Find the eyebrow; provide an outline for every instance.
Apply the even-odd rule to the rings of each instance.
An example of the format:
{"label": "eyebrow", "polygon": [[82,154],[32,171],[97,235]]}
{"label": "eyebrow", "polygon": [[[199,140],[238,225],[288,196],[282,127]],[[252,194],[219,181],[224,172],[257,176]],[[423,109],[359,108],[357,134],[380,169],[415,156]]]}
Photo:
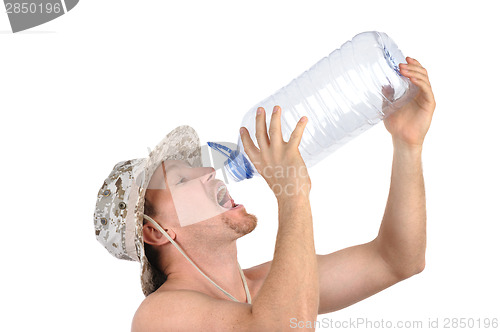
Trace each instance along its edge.
{"label": "eyebrow", "polygon": [[183,162],[182,163],[176,163],[172,165],[165,169],[165,172],[168,173],[174,169],[176,169],[184,166],[191,167],[191,166],[188,162],[183,160],[178,160]]}

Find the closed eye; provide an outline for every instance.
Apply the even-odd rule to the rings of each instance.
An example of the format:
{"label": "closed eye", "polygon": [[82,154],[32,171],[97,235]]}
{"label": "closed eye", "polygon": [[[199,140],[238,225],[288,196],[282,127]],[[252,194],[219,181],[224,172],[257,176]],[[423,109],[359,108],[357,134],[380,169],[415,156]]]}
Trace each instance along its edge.
{"label": "closed eye", "polygon": [[177,184],[180,184],[188,181],[187,180],[185,177],[181,177],[179,181],[178,180]]}

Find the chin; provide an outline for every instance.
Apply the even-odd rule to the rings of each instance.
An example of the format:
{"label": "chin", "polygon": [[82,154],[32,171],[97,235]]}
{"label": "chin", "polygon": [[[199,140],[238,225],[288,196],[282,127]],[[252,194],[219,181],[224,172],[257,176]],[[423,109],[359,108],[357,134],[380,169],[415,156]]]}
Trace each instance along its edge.
{"label": "chin", "polygon": [[237,218],[231,218],[228,216],[223,216],[223,222],[240,237],[250,233],[254,230],[257,224],[257,218],[255,215],[251,214],[245,212],[245,215]]}

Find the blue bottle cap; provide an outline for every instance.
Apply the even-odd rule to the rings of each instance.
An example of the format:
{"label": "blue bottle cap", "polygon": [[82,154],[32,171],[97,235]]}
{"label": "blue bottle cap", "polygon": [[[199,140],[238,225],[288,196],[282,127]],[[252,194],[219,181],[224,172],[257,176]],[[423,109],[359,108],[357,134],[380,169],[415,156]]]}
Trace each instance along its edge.
{"label": "blue bottle cap", "polygon": [[218,143],[212,142],[207,142],[208,145],[213,149],[221,153],[228,158],[224,164],[227,171],[236,182],[246,179],[252,178],[255,172],[252,165],[248,159],[238,150],[233,150],[224,145]]}

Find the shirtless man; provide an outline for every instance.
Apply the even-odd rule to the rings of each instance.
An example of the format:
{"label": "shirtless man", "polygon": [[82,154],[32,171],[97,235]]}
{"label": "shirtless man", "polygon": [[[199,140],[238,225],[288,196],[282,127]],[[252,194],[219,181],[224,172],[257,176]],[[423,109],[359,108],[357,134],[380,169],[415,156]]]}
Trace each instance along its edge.
{"label": "shirtless man", "polygon": [[[422,146],[436,105],[426,70],[415,59],[407,58],[408,64],[400,64],[401,74],[409,78],[420,89],[415,98],[402,109],[385,119],[385,126],[392,136],[394,150],[390,191],[384,216],[377,237],[369,242],[325,255],[315,254],[309,194],[311,183],[298,148],[307,120],[304,116],[298,123],[288,142],[283,141],[280,123],[281,110],[278,106],[273,109],[268,135],[265,120],[265,109],[259,108],[256,113],[256,135],[258,147],[254,145],[246,128],[241,128],[241,137],[246,153],[275,194],[279,210],[278,230],[273,260],[242,271],[237,260],[236,240],[254,229],[258,219],[233,201],[220,181],[213,178],[216,170],[191,162],[192,154],[166,153],[173,158],[158,157],[156,161],[148,164],[120,164],[101,189],[95,216],[96,236],[118,258],[141,260],[143,288],[147,296],[136,312],[131,331],[279,331],[294,330],[291,321],[315,322],[317,315],[345,308],[423,270],[425,263],[426,233],[425,193],[421,162]],[[119,186],[110,184],[125,173],[135,169],[146,169],[147,190],[129,196],[121,179]],[[108,225],[116,219],[125,226],[143,221],[142,232],[136,231],[135,249],[126,235],[119,238],[129,250],[109,244],[115,232]],[[134,206],[109,202],[132,201]],[[125,255],[136,250],[139,258]],[[117,201],[115,192],[125,192]],[[142,253],[145,242],[147,255]]]}

